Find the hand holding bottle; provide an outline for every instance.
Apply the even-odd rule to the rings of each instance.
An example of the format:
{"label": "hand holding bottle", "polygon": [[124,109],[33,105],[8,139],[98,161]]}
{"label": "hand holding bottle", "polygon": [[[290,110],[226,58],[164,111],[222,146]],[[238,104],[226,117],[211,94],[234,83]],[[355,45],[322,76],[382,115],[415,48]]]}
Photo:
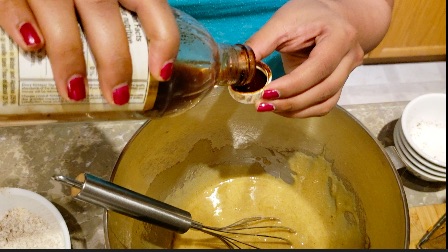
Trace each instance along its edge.
{"label": "hand holding bottle", "polygon": [[179,44],[179,33],[176,22],[171,9],[165,0],[140,1],[136,0],[121,0],[99,1],[77,0],[68,1],[54,0],[1,0],[0,5],[0,26],[24,51],[34,51],[44,48],[50,60],[52,69],[58,92],[66,100],[79,101],[85,98],[87,85],[86,68],[78,23],[81,23],[96,62],[101,90],[104,97],[110,104],[122,105],[127,103],[129,99],[129,90],[132,80],[132,66],[128,42],[124,25],[120,13],[119,5],[129,10],[137,13],[147,37],[150,41],[148,50],[151,51],[149,59],[149,70],[153,76],[160,81],[170,79],[173,63],[177,55]]}
{"label": "hand holding bottle", "polygon": [[265,58],[275,50],[280,51],[286,75],[271,82],[263,94],[263,99],[256,103],[257,110],[261,112],[272,111],[283,116],[301,118],[325,115],[336,105],[341,93],[343,86],[351,71],[361,64],[365,53],[373,49],[383,38],[389,25],[393,5],[392,1],[367,0],[361,1],[334,1],[296,0],[290,1],[280,8],[268,22],[246,42],[253,49],[258,60]]}
{"label": "hand holding bottle", "polygon": [[[152,76],[159,80],[166,80],[170,78],[174,60],[178,57],[180,38],[179,30],[171,8],[165,0],[140,1],[136,0],[109,0],[103,1],[81,0],[0,0],[0,27],[4,29],[23,50],[32,51],[45,47],[50,61],[59,94],[65,99],[78,101],[86,97],[86,69],[78,24],[80,22],[95,59],[102,94],[109,103],[120,105],[129,102],[129,86],[132,80],[132,65],[126,33],[120,14],[120,6],[136,13],[149,40],[149,68]],[[272,81],[264,92],[263,99],[256,103],[257,112],[272,111],[283,116],[301,118],[325,115],[336,105],[350,72],[362,63],[363,56],[377,45],[385,35],[390,22],[393,0],[341,0],[335,1],[313,0],[291,0],[279,9],[266,24],[246,42],[253,49],[257,60],[261,60],[277,50],[281,54],[286,75]]]}

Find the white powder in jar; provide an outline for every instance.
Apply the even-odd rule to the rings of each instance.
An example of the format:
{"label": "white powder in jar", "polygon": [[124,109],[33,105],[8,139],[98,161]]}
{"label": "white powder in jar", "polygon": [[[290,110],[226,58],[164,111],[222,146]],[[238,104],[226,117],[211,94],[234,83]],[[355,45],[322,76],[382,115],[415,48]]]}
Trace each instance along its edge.
{"label": "white powder in jar", "polygon": [[51,228],[48,222],[35,214],[24,208],[17,207],[9,210],[6,214],[0,217],[0,248],[5,249],[43,249],[64,248],[64,244],[62,234],[57,229]]}
{"label": "white powder in jar", "polygon": [[441,122],[425,121],[421,120],[410,128],[410,135],[415,145],[423,152],[429,157],[433,160],[436,160],[443,163],[446,163],[446,124]]}

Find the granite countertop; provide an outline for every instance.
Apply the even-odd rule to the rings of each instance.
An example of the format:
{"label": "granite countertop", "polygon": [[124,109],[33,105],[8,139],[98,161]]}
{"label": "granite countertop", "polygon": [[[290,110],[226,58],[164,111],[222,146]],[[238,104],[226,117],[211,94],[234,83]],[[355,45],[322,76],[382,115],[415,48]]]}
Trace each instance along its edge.
{"label": "granite countertop", "polygon": [[[66,220],[71,236],[72,248],[76,249],[83,248],[105,248],[105,241],[103,227],[103,209],[93,205],[74,200],[68,193],[68,189],[60,184],[51,180],[51,176],[59,174],[71,174],[76,175],[83,172],[90,172],[104,179],[108,179],[117,159],[124,147],[134,134],[144,122],[142,119],[132,121],[121,121],[73,123],[64,123],[31,125],[0,127],[0,187],[18,187],[34,191],[49,199],[59,210]],[[356,117],[385,147],[393,144],[392,133],[396,121],[400,116],[407,102],[385,103],[343,106],[346,110]],[[446,197],[446,183],[433,183],[422,181],[410,175],[405,170],[399,172],[404,185],[409,207],[445,203]]]}

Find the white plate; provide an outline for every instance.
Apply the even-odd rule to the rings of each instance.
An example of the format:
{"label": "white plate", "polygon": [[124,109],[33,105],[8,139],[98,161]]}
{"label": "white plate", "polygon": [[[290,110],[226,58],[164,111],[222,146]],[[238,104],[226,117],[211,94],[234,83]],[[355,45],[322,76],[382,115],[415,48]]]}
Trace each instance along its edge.
{"label": "white plate", "polygon": [[401,118],[401,124],[403,135],[413,149],[427,160],[439,166],[446,167],[446,94],[442,93],[430,93],[428,94],[422,95],[410,101],[404,109]]}
{"label": "white plate", "polygon": [[[18,208],[23,208],[27,210],[31,213],[39,217],[49,225],[48,233],[60,235],[60,247],[54,249],[71,249],[71,245],[69,232],[66,223],[64,219],[56,207],[44,197],[34,192],[19,188],[4,187],[0,189],[0,221],[4,219],[8,211]],[[40,237],[45,237],[44,234],[39,234]],[[32,247],[28,247],[23,249],[34,248]],[[48,244],[44,245],[47,247]]]}
{"label": "white plate", "polygon": [[[396,130],[399,132],[397,133],[400,138],[400,141],[404,147],[403,150],[405,154],[409,154],[408,158],[409,157],[412,159],[416,159],[416,162],[426,167],[442,174],[446,174],[446,167],[442,167],[435,164],[426,160],[426,159],[418,154],[409,144],[405,138],[402,131],[400,126],[396,124]],[[401,122],[400,118],[397,123],[397,124],[401,123]]]}
{"label": "white plate", "polygon": [[430,174],[416,167],[408,158],[403,152],[402,149],[402,145],[401,145],[397,130],[394,130],[393,136],[396,149],[399,155],[403,162],[406,166],[409,172],[410,172],[416,176],[426,181],[439,182],[446,182],[446,178],[441,177]]}
{"label": "white plate", "polygon": [[397,129],[396,136],[395,136],[397,139],[396,143],[396,147],[398,146],[399,150],[406,159],[411,167],[409,167],[420,171],[426,175],[431,175],[439,177],[446,179],[446,173],[435,171],[427,167],[414,158],[408,151],[404,145],[400,136],[399,137],[400,133]]}
{"label": "white plate", "polygon": [[422,172],[443,178],[446,178],[446,173],[443,173],[436,171],[433,170],[420,163],[408,152],[406,148],[403,144],[401,139],[398,135],[398,144],[403,154],[410,162],[413,166],[412,168],[421,170]]}

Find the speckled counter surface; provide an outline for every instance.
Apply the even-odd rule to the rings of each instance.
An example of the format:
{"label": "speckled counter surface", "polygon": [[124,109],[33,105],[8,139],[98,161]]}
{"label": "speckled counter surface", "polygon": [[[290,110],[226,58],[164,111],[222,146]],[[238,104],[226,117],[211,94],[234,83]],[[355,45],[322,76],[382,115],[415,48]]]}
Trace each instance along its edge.
{"label": "speckled counter surface", "polygon": [[[73,200],[67,188],[49,178],[56,174],[75,176],[82,172],[90,172],[105,179],[109,178],[116,161],[124,147],[144,122],[143,120],[130,121],[99,122],[79,123],[64,123],[0,127],[0,187],[18,187],[34,191],[49,199],[59,209],[66,221],[71,235],[73,249],[88,248],[105,248],[105,243],[103,228],[103,209],[87,203]],[[396,121],[400,116],[407,102],[386,103],[344,106],[345,109],[353,115],[385,146],[393,144],[392,131]],[[405,189],[409,207],[442,203],[446,202],[446,188],[445,183],[431,183],[420,180],[407,173],[404,168],[399,171]]]}

